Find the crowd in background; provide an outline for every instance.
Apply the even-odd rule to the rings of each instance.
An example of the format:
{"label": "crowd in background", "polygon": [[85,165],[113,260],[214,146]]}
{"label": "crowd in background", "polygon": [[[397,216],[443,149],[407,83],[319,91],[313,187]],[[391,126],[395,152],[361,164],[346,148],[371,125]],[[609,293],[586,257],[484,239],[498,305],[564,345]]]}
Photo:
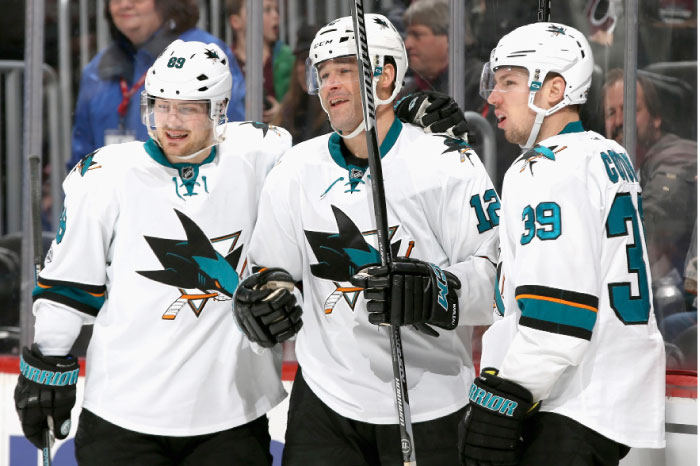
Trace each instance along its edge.
{"label": "crowd in background", "polygon": [[[644,224],[651,265],[655,308],[659,326],[666,339],[669,368],[695,368],[697,364],[697,252],[696,241],[697,179],[697,2],[677,0],[640,1],[637,96],[636,153],[631,155],[643,189]],[[80,74],[73,124],[70,170],[81,158],[105,144],[149,137],[139,117],[143,74],[169,42],[176,38],[218,43],[227,53],[234,81],[228,120],[244,120],[246,64],[246,0],[226,0],[225,17],[233,32],[233,43],[227,44],[196,26],[200,14],[197,0],[104,0],[111,41],[107,48],[100,51]],[[302,24],[296,33],[293,49],[280,38],[280,13],[277,0],[263,0],[263,121],[289,129],[295,144],[331,130],[317,97],[306,93],[306,62],[312,37],[321,24]],[[596,64],[589,99],[581,113],[584,127],[622,143],[625,28],[622,0],[580,0],[556,3],[550,20],[571,25],[588,34]],[[404,35],[410,66],[403,95],[418,90],[448,91],[450,9],[448,0],[396,0],[382,11]],[[497,40],[508,31],[536,20],[536,2],[469,0],[466,9],[464,109],[479,114],[495,128],[497,121],[491,107],[478,95],[481,70]],[[0,325],[15,326],[19,304],[18,255],[8,246],[0,257],[0,305]],[[2,15],[0,25],[7,36],[0,44],[0,59],[23,59],[23,1],[9,0],[22,18]],[[521,149],[505,140],[501,131],[496,131],[497,170],[493,182],[499,192],[503,175]],[[55,67],[57,61],[55,15],[55,2],[47,1],[46,62]],[[479,153],[484,136],[473,132],[470,141]]]}

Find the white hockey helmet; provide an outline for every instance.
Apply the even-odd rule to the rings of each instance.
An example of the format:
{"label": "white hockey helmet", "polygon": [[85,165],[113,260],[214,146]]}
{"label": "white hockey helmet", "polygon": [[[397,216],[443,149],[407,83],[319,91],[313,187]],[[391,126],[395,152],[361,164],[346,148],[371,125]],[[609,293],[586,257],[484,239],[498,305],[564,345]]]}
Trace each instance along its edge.
{"label": "white hockey helmet", "polygon": [[[365,14],[365,21],[370,59],[374,68],[373,91],[374,102],[378,105],[391,103],[399,93],[403,85],[403,80],[408,67],[408,59],[404,43],[400,35],[394,26],[385,16],[378,14]],[[311,44],[307,64],[307,87],[310,94],[318,94],[321,86],[318,74],[318,67],[322,62],[337,58],[349,56],[356,57],[357,53],[353,21],[352,16],[345,16],[332,21],[318,31]],[[376,92],[376,86],[386,61],[386,57],[392,57],[395,64],[396,72],[393,91],[390,97],[386,99],[378,99]],[[346,137],[351,137],[360,131],[356,130],[350,135],[342,135]]]}
{"label": "white hockey helmet", "polygon": [[[537,115],[528,141],[524,147],[532,147],[544,117],[552,114],[566,106],[586,103],[591,82],[594,62],[590,46],[584,35],[574,28],[562,24],[547,22],[539,22],[520,27],[502,37],[491,53],[490,60],[483,68],[480,93],[485,99],[494,89],[494,72],[501,67],[518,67],[526,69],[528,74],[529,106]],[[566,83],[563,101],[546,111],[534,105],[535,95],[550,72],[560,74]]]}
{"label": "white hockey helmet", "polygon": [[218,45],[211,43],[207,44],[196,41],[185,42],[179,39],[174,41],[161,53],[147,72],[145,83],[145,89],[142,94],[141,105],[142,122],[147,126],[150,135],[156,142],[153,112],[153,102],[155,98],[194,101],[207,101],[209,105],[209,116],[213,123],[214,133],[214,143],[222,142],[226,118],[226,112],[230,98],[232,86],[232,78],[227,57]]}

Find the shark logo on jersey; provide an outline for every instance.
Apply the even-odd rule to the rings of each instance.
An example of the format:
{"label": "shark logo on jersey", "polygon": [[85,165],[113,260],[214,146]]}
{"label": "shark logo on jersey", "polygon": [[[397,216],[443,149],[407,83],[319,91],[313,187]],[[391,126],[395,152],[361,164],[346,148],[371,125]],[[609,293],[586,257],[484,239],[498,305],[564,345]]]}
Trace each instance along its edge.
{"label": "shark logo on jersey", "polygon": [[[351,276],[370,264],[378,264],[380,260],[378,250],[367,242],[366,238],[376,236],[376,230],[361,232],[348,216],[340,209],[331,205],[339,232],[328,232],[304,231],[307,239],[319,263],[311,265],[311,272],[316,277],[333,281],[336,288],[325,300],[324,309],[325,314],[331,314],[336,304],[343,297],[349,307],[353,310],[362,288],[352,286],[349,282]],[[400,240],[390,245],[392,256],[396,258],[401,242]],[[389,242],[393,237],[399,226],[389,227]]]}
{"label": "shark logo on jersey", "polygon": [[546,147],[537,145],[524,153],[521,157],[522,164],[520,172],[522,173],[526,168],[530,168],[531,175],[534,175],[533,167],[539,160],[543,159],[555,161],[555,154],[567,147],[565,146],[557,150],[557,145]]}
{"label": "shark logo on jersey", "polygon": [[263,134],[263,138],[266,136],[268,131],[271,127],[269,124],[255,121],[248,121],[240,123],[241,127],[243,125],[250,125],[257,129],[258,129],[262,130]]}
{"label": "shark logo on jersey", "polygon": [[447,148],[441,153],[444,154],[451,152],[458,152],[460,155],[460,162],[463,163],[468,159],[472,165],[471,156],[473,153],[471,146],[465,141],[461,139],[439,134],[435,135],[435,136],[444,138],[443,143]]}
{"label": "shark logo on jersey", "polygon": [[66,207],[64,207],[59,218],[59,220],[56,237],[56,244],[60,244],[64,236],[66,229],[66,224],[67,216]]}
{"label": "shark logo on jersey", "polygon": [[[174,209],[185,231],[186,239],[170,239],[145,236],[146,240],[163,267],[163,270],[137,271],[142,276],[161,283],[178,288],[180,295],[165,311],[161,318],[165,320],[173,320],[185,305],[189,306],[198,318],[208,300],[223,301],[231,300],[239,282],[239,277],[236,268],[241,255],[242,246],[235,248],[242,231],[215,238],[209,239],[195,222],[178,210]],[[232,240],[225,258],[213,248],[213,244],[218,242]]]}
{"label": "shark logo on jersey", "polygon": [[77,171],[82,177],[90,170],[96,169],[102,167],[92,160],[95,155],[99,149],[98,149],[83,157],[76,165],[73,170]]}
{"label": "shark logo on jersey", "polygon": [[265,123],[254,121],[248,121],[244,122],[241,122],[240,125],[250,125],[257,129],[262,130],[263,134],[263,139],[267,134],[269,130],[278,136],[282,136],[282,134],[277,126],[271,125]]}

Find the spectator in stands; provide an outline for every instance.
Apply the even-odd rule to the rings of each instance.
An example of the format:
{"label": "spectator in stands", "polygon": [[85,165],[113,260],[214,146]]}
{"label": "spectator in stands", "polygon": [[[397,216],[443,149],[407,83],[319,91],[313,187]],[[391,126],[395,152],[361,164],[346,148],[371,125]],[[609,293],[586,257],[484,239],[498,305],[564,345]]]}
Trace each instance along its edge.
{"label": "spectator in stands", "polygon": [[[294,55],[290,47],[279,40],[279,12],[277,0],[262,0],[263,8],[263,121],[269,123],[279,110],[279,103],[283,98],[289,86],[294,60]],[[245,0],[226,0],[226,13],[234,34],[232,48],[236,61],[235,65],[245,77],[246,53],[246,11]]]}
{"label": "spectator in stands", "polygon": [[[637,79],[637,112],[636,116],[637,138],[637,151],[635,165],[638,169],[642,188],[644,223],[652,277],[655,281],[669,275],[680,284],[696,220],[697,198],[697,142],[679,137],[666,129],[668,117],[662,114],[657,89],[650,79],[640,74]],[[603,99],[606,136],[622,144],[624,77],[622,69],[613,69],[608,73],[603,90]]]}
{"label": "spectator in stands", "polygon": [[296,144],[331,131],[326,114],[323,110],[317,96],[308,94],[306,78],[306,61],[308,57],[310,46],[316,31],[320,30],[319,26],[302,24],[298,29],[296,45],[294,51],[295,60],[289,88],[272,120],[272,124],[287,129],[292,135],[294,144]]}
{"label": "spectator in stands", "polygon": [[[409,60],[409,69],[412,75],[407,78],[402,95],[410,93],[416,90],[435,90],[448,94],[449,46],[448,40],[450,8],[448,0],[415,0],[406,10],[403,15],[403,21],[405,29],[405,44]],[[484,102],[479,96],[479,85],[483,63],[477,58],[473,47],[476,41],[468,40],[465,58],[465,102],[464,109],[479,111],[484,107]],[[469,23],[465,23],[468,29],[467,37],[471,37]]]}
{"label": "spectator in stands", "polygon": [[[202,30],[195,27],[199,17],[197,0],[104,0],[106,4],[105,14],[110,27],[112,43],[93,58],[82,73],[72,132],[72,155],[68,165],[69,170],[84,156],[105,145],[134,140],[148,141],[147,129],[141,120],[140,101],[146,72],[166,46],[177,38],[188,41],[214,42],[224,50],[229,50],[221,40]],[[240,104],[244,89],[243,80],[236,77],[235,68],[231,66],[233,78],[232,100],[227,113],[229,120],[244,120],[244,107]],[[228,61],[233,64],[233,56],[228,52]]]}

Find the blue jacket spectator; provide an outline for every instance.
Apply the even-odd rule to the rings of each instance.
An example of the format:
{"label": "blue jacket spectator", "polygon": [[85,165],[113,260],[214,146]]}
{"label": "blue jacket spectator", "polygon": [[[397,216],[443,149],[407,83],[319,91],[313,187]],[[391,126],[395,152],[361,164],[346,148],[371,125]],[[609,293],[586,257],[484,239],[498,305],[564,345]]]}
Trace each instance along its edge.
{"label": "blue jacket spectator", "polygon": [[148,140],[147,129],[140,120],[140,98],[146,71],[169,43],[178,38],[187,41],[213,42],[226,52],[233,77],[232,99],[227,112],[229,120],[244,120],[243,98],[246,84],[230,50],[223,41],[200,29],[194,27],[198,19],[199,11],[195,0],[149,0],[138,2],[127,0],[106,0],[105,14],[110,25],[113,42],[105,49],[99,52],[83,70],[75,112],[72,136],[72,154],[67,166],[69,170],[84,156],[107,144],[135,140]]}

